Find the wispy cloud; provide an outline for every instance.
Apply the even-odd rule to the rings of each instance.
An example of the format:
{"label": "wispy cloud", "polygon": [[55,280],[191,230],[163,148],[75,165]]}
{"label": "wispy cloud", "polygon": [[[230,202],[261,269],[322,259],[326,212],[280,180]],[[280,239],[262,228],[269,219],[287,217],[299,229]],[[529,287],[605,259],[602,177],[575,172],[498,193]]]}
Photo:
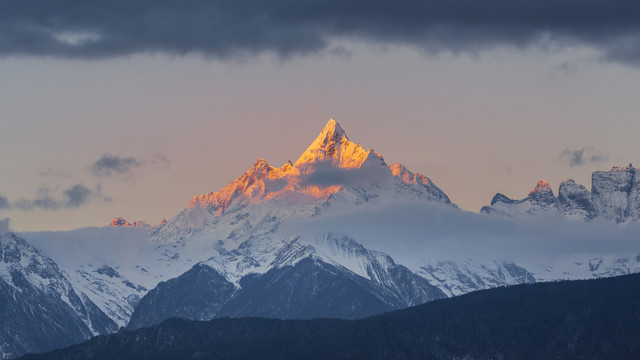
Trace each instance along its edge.
{"label": "wispy cloud", "polygon": [[150,162],[155,165],[161,165],[165,167],[166,169],[170,169],[171,167],[171,162],[168,157],[161,153],[157,152],[153,154],[152,154],[150,158]]}
{"label": "wispy cloud", "polygon": [[66,178],[70,178],[71,174],[68,172],[59,169],[49,168],[49,169],[39,172],[39,175],[43,177],[53,177]]}
{"label": "wispy cloud", "polygon": [[566,149],[561,152],[560,157],[561,161],[567,164],[571,167],[581,166],[590,164],[595,163],[600,163],[605,162],[609,160],[609,156],[598,151],[592,146],[588,146],[583,148],[575,149]]}
{"label": "wispy cloud", "polygon": [[5,210],[10,208],[10,204],[7,198],[1,195],[0,196],[0,210]]}
{"label": "wispy cloud", "polygon": [[111,176],[115,174],[122,175],[130,175],[133,169],[141,166],[144,163],[134,157],[125,157],[115,156],[108,154],[104,154],[92,165],[92,172],[98,176]]}
{"label": "wispy cloud", "polygon": [[197,53],[213,58],[226,59],[272,51],[284,57],[300,54],[311,54],[330,49],[334,39],[350,39],[386,44],[411,45],[433,54],[441,51],[470,52],[501,46],[520,48],[535,46],[547,49],[586,46],[599,50],[604,60],[640,66],[640,5],[636,0],[602,1],[564,0],[513,1],[437,0],[323,0],[246,0],[241,1],[211,0],[182,1],[178,0],[142,0],[138,1],[116,0],[99,3],[79,1],[33,0],[33,1],[0,1],[0,56],[24,55],[90,58],[101,58],[142,53],[188,54]]}
{"label": "wispy cloud", "polygon": [[167,156],[157,151],[150,156],[145,158],[130,156],[121,156],[105,153],[91,166],[91,170],[94,175],[101,177],[110,177],[116,175],[123,176],[127,179],[132,180],[133,178],[134,170],[150,164],[154,166],[162,166],[167,170],[171,170],[171,161]]}
{"label": "wispy cloud", "polygon": [[88,204],[91,199],[97,199],[101,201],[110,201],[110,198],[102,194],[100,184],[93,189],[88,188],[82,184],[76,184],[64,190],[60,194],[56,195],[48,186],[40,186],[34,199],[29,199],[21,198],[13,203],[13,207],[18,209],[27,211],[39,209],[40,210],[57,210],[77,208]]}
{"label": "wispy cloud", "polygon": [[13,203],[13,207],[23,210],[32,210],[36,209],[51,210],[58,210],[61,206],[61,202],[54,200],[50,193],[50,189],[45,186],[41,186],[38,190],[36,195],[34,199],[26,199],[22,198]]}

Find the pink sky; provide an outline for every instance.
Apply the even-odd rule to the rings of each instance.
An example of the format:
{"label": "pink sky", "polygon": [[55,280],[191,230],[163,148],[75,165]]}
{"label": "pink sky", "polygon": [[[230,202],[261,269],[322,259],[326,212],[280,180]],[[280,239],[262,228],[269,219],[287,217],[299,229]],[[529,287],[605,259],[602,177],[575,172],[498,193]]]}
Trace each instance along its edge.
{"label": "pink sky", "polygon": [[[97,61],[10,57],[0,59],[0,193],[12,207],[0,211],[0,218],[9,217],[15,230],[56,230],[107,225],[115,216],[154,223],[177,214],[194,195],[218,190],[249,168],[260,157],[275,167],[298,158],[331,116],[341,124],[351,140],[382,154],[388,164],[398,162],[431,178],[455,203],[466,210],[477,211],[499,191],[513,198],[523,198],[540,178],[548,181],[556,194],[559,183],[569,177],[590,188],[590,172],[639,161],[640,72],[637,68],[594,61],[590,49],[576,48],[555,52],[501,49],[481,52],[478,56],[442,54],[434,57],[406,47],[379,47],[349,43],[350,55],[323,53],[282,60],[266,54],[239,62],[210,60],[197,56],[138,55]],[[79,183],[92,194],[81,206],[45,210],[38,206],[26,211],[24,205],[46,192],[53,200],[64,201],[66,190]],[[91,168],[104,154],[135,159],[135,164],[121,174],[96,174]],[[568,153],[583,150],[583,163],[570,165]]]}

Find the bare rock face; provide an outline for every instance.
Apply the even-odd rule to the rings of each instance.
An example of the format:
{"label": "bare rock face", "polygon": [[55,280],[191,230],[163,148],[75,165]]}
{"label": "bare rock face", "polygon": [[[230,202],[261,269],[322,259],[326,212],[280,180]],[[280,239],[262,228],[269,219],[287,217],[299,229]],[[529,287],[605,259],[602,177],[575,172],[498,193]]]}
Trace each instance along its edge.
{"label": "bare rock face", "polygon": [[592,200],[597,216],[599,216],[620,223],[630,221],[638,221],[640,218],[640,178],[638,169],[634,168],[630,164],[625,167],[614,167],[611,171],[605,172],[600,171],[592,173]]}
{"label": "bare rock face", "polygon": [[573,179],[568,179],[560,184],[558,195],[558,200],[564,212],[565,216],[576,220],[589,221],[595,216],[595,211],[592,204],[590,192],[582,185],[575,183]]}

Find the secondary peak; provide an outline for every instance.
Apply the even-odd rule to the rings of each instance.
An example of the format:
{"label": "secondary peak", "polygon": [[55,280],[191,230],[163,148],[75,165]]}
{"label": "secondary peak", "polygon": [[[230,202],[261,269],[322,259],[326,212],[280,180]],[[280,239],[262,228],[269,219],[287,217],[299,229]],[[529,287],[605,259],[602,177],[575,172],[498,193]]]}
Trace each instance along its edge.
{"label": "secondary peak", "polygon": [[538,181],[536,185],[531,191],[528,196],[531,196],[535,194],[539,194],[548,193],[552,192],[550,185],[547,181],[542,180]]}

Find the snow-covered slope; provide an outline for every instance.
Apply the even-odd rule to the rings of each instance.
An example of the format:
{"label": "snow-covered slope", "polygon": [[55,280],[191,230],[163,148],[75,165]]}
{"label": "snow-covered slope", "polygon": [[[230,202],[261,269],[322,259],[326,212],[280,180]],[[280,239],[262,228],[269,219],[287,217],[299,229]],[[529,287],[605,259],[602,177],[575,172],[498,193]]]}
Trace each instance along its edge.
{"label": "snow-covered slope", "polygon": [[98,334],[106,334],[117,330],[116,324],[87,297],[75,291],[66,274],[57,267],[56,263],[13,233],[0,234],[0,305],[0,358],[12,358],[28,352],[40,352],[79,342]]}
{"label": "snow-covered slope", "polygon": [[[120,327],[127,324],[135,306],[142,296],[161,281],[176,277],[188,270],[194,263],[187,256],[170,262],[163,254],[167,250],[150,241],[150,229],[135,227],[108,227],[99,228],[86,228],[63,232],[21,233],[28,242],[41,249],[64,271],[69,281],[77,293],[89,299]],[[207,258],[210,254],[199,258],[196,262]]]}
{"label": "snow-covered slope", "polygon": [[251,250],[271,241],[266,239],[248,244],[223,256],[217,256],[198,264],[178,278],[162,283],[143,298],[133,313],[129,327],[134,328],[154,325],[172,317],[207,320],[217,316],[253,316],[287,318],[335,317],[357,318],[406,307],[445,297],[445,293],[405,267],[395,263],[391,257],[381,252],[368,250],[349,237],[339,234],[323,233],[319,234],[302,234],[284,239],[282,247],[273,252],[263,252],[260,261],[269,261],[268,266],[261,267]]}
{"label": "snow-covered slope", "polygon": [[471,259],[466,259],[462,261],[451,260],[447,261],[437,261],[422,265],[417,272],[418,275],[422,276],[432,284],[436,285],[449,296],[455,296],[474,291],[502,286],[529,283],[535,283],[536,279],[532,273],[512,262],[504,262],[495,260],[481,263],[479,263]]}

